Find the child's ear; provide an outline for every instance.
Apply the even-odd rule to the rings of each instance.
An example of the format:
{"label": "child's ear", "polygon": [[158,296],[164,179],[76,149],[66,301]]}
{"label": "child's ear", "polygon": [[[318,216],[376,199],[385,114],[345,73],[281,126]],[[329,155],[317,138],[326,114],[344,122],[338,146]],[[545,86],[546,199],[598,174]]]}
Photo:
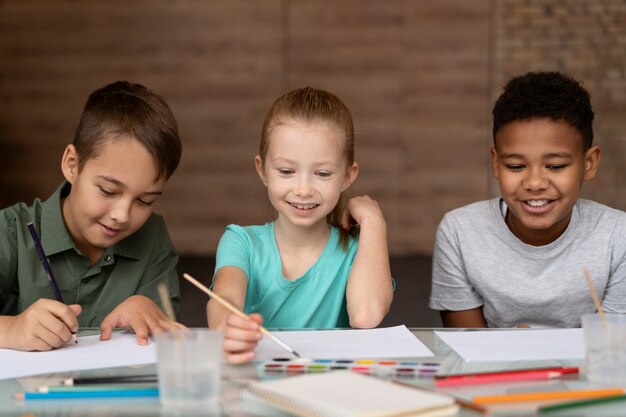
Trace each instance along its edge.
{"label": "child's ear", "polygon": [[266,187],[267,187],[267,180],[264,174],[263,166],[263,162],[260,156],[261,155],[256,155],[255,158],[255,166],[258,174],[261,180]]}
{"label": "child's ear", "polygon": [[358,175],[359,169],[358,163],[354,162],[347,170],[347,173],[346,178],[342,187],[342,192],[349,188],[352,183],[354,182]]}
{"label": "child's ear", "polygon": [[74,145],[70,144],[66,148],[63,155],[61,164],[62,172],[66,180],[72,185],[78,173],[78,156]]}
{"label": "child's ear", "polygon": [[595,176],[597,172],[601,156],[601,152],[599,146],[595,145],[586,151],[585,156],[585,166],[584,181],[588,181],[592,180]]}
{"label": "child's ear", "polygon": [[495,147],[492,147],[490,151],[491,160],[492,166],[492,173],[496,180],[500,179],[499,178],[499,163],[497,151]]}

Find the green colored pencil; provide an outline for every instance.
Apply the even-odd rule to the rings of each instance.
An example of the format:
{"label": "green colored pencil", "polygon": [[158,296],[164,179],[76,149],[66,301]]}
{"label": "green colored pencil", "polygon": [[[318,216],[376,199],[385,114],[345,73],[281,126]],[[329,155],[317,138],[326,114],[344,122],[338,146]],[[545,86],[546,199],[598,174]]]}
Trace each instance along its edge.
{"label": "green colored pencil", "polygon": [[560,410],[587,406],[600,405],[607,403],[619,401],[626,400],[626,395],[617,395],[615,396],[610,396],[598,398],[568,402],[545,406],[539,408],[539,413],[547,413]]}

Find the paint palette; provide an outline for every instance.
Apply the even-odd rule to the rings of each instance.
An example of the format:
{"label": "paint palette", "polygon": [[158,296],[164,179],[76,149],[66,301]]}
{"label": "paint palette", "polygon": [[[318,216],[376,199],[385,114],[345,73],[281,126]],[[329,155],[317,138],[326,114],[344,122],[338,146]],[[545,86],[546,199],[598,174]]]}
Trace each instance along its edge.
{"label": "paint palette", "polygon": [[257,364],[257,371],[261,377],[270,378],[276,378],[307,373],[329,372],[335,370],[351,370],[360,373],[388,379],[421,378],[433,378],[436,374],[440,363],[430,362],[402,361],[398,360],[348,359],[339,359],[275,358]]}

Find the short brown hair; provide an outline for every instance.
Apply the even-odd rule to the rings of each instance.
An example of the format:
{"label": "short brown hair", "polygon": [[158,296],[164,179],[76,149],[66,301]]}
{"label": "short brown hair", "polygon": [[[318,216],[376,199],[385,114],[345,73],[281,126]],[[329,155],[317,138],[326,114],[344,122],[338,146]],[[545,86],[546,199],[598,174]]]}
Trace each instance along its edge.
{"label": "short brown hair", "polygon": [[79,171],[87,160],[97,157],[104,141],[117,138],[121,135],[128,135],[139,141],[155,160],[157,167],[157,179],[169,179],[179,164],[182,152],[182,145],[180,140],[176,121],[168,105],[161,97],[142,85],[125,81],[118,81],[94,91],[88,98],[77,126],[73,143],[77,151]]}

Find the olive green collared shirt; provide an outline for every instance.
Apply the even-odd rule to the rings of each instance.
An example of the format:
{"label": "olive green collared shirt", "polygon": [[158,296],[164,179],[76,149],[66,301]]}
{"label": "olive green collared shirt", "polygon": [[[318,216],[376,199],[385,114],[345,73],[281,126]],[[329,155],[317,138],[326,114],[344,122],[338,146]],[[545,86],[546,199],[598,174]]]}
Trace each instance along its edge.
{"label": "olive green collared shirt", "polygon": [[97,327],[112,310],[132,295],[144,295],[161,305],[157,285],[162,282],[167,284],[175,309],[178,313],[180,305],[180,291],[176,268],[178,259],[161,215],[152,214],[140,229],[114,246],[106,249],[97,263],[92,266],[90,260],[77,249],[66,228],[61,211],[61,199],[70,194],[71,184],[64,182],[47,201],[35,200],[31,207],[21,202],[0,211],[0,315],[18,315],[40,298],[55,298],[27,227],[27,223],[33,222],[38,233],[65,303],[82,305],[82,313],[78,316],[80,327]]}

